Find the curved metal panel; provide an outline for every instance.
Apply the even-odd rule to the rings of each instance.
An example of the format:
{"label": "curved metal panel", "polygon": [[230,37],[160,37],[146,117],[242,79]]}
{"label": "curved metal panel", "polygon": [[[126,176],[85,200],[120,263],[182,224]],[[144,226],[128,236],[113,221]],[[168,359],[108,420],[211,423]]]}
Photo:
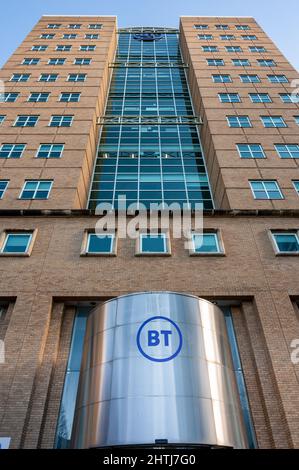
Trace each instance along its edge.
{"label": "curved metal panel", "polygon": [[232,361],[224,316],[221,310],[213,304],[193,296],[168,292],[148,292],[128,295],[109,301],[98,307],[90,314],[86,333],[72,439],[72,448],[83,448],[120,445],[153,444],[160,438],[172,444],[191,444],[247,448],[247,441]]}

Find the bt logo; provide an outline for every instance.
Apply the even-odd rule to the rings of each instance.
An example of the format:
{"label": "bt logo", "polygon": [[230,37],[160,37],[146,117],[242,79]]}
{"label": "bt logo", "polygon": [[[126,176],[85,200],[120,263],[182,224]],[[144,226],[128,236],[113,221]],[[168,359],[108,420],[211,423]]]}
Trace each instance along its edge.
{"label": "bt logo", "polygon": [[147,359],[154,362],[166,362],[175,358],[181,352],[183,341],[182,334],[179,328],[174,321],[166,317],[157,316],[147,319],[140,327],[137,334],[137,345],[140,353]]}

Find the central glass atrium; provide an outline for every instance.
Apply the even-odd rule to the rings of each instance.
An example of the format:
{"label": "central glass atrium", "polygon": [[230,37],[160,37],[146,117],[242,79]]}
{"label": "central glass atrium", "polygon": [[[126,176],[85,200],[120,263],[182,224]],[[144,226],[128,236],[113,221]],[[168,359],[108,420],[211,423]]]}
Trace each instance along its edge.
{"label": "central glass atrium", "polygon": [[195,203],[202,203],[204,209],[213,209],[213,203],[197,128],[199,121],[194,115],[185,72],[186,67],[180,53],[178,31],[174,29],[132,28],[119,31],[118,46],[114,64],[110,64],[113,71],[105,116],[99,120],[102,125],[97,158],[88,208],[95,210],[99,203],[110,203],[117,210],[119,196],[126,196],[127,206],[133,203],[142,203],[149,209],[151,203],[169,204],[176,202],[181,205],[188,203],[190,208],[194,208]]}

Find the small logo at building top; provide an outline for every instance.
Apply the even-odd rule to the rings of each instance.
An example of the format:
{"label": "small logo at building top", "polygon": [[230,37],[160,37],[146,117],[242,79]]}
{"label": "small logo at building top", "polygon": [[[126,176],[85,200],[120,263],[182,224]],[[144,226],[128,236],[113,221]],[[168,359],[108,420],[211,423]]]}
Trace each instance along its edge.
{"label": "small logo at building top", "polygon": [[147,319],[139,328],[137,335],[137,345],[140,353],[147,359],[154,362],[166,362],[175,358],[181,351],[183,343],[182,333],[176,323],[172,320],[166,317],[161,316],[158,316]]}
{"label": "small logo at building top", "polygon": [[140,41],[145,41],[150,42],[157,41],[161,40],[163,36],[162,34],[154,33],[139,33],[133,35],[134,39]]}

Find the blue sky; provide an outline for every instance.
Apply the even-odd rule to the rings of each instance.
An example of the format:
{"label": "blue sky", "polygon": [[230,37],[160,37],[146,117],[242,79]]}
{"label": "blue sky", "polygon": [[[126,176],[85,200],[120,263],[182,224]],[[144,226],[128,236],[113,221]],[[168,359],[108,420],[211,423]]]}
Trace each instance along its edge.
{"label": "blue sky", "polygon": [[237,16],[254,16],[267,33],[271,37],[297,70],[299,70],[299,30],[298,26],[299,10],[299,0],[211,0],[207,1],[195,0],[66,0],[7,0],[1,5],[0,28],[0,66],[3,65],[28,32],[43,14],[73,14],[118,15],[118,26],[178,26],[178,16],[186,15]]}

